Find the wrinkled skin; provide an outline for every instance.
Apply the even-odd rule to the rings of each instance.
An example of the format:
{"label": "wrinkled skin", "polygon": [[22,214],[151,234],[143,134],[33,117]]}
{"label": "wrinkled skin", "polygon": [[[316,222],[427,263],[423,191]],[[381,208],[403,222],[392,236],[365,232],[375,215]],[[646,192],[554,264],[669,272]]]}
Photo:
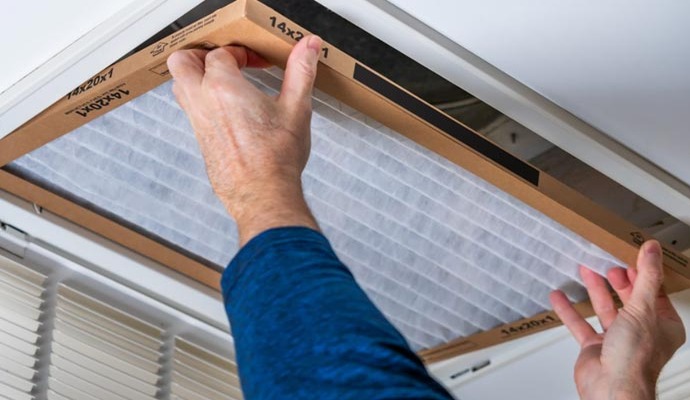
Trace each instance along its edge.
{"label": "wrinkled skin", "polygon": [[210,181],[215,192],[228,211],[237,222],[241,245],[264,230],[282,226],[307,226],[318,230],[317,224],[307,206],[302,192],[301,175],[309,157],[310,147],[311,96],[322,42],[320,38],[312,36],[304,39],[296,45],[290,56],[281,93],[276,97],[266,95],[246,80],[240,70],[245,67],[265,67],[269,64],[255,53],[243,47],[228,46],[209,51],[195,49],[179,51],[169,56],[168,65],[174,80],[173,90],[178,101],[190,119],[202,152]]}
{"label": "wrinkled skin", "polygon": [[607,279],[624,304],[620,311],[616,308],[604,278],[583,266],[580,271],[595,311],[603,328],[604,333],[597,333],[575,310],[562,292],[556,291],[551,294],[551,301],[556,312],[581,346],[581,351],[575,366],[575,381],[581,398],[603,400],[610,399],[651,400],[656,398],[655,388],[659,373],[675,352],[685,341],[685,330],[681,319],[662,288],[664,278],[661,249],[657,241],[649,241],[643,245],[639,252],[636,269],[615,268],[609,271]]}

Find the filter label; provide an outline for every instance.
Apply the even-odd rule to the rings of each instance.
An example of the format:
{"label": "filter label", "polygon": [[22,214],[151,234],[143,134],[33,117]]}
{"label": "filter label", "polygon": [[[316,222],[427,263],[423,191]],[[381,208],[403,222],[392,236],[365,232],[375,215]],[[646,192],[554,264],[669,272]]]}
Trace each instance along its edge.
{"label": "filter label", "polygon": [[130,96],[130,91],[124,88],[125,84],[122,84],[100,95],[93,98],[70,110],[64,114],[67,115],[74,113],[83,118],[88,117],[92,112],[107,109],[116,103],[122,104],[120,101]]}
{"label": "filter label", "polygon": [[559,322],[557,319],[549,315],[543,318],[530,320],[519,324],[512,325],[502,329],[501,330],[502,337],[506,338],[517,335],[521,335],[533,330],[537,328],[541,328],[556,324]]}
{"label": "filter label", "polygon": [[83,84],[76,88],[66,96],[67,100],[71,99],[73,97],[84,93],[109,80],[113,76],[114,68],[110,68],[109,70],[99,74],[91,78]]}
{"label": "filter label", "polygon": [[[299,41],[304,38],[306,34],[294,27],[289,25],[289,23],[281,19],[277,16],[270,16],[269,20],[271,28],[283,35],[295,41]],[[329,55],[329,49],[325,45],[322,49],[322,54],[324,59],[327,59]]]}

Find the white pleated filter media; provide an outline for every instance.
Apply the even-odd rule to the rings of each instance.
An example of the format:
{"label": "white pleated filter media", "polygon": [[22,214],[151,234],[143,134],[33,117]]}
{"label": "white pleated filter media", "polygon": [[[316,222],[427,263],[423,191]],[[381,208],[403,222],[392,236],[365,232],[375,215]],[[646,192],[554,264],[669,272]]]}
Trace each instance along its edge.
{"label": "white pleated filter media", "polygon": [[[318,91],[314,98],[313,151],[303,178],[307,199],[327,237],[367,293],[416,350],[434,346],[550,309],[547,295],[552,289],[563,288],[573,301],[586,298],[577,271],[580,264],[587,265],[601,273],[622,262],[546,216],[463,169]],[[214,264],[225,266],[237,250],[237,235],[234,223],[212,192],[195,138],[187,119],[175,101],[168,83],[12,163],[11,171],[127,221],[141,231],[152,234]],[[276,94],[281,84],[280,70],[247,72],[247,76],[268,94]]]}

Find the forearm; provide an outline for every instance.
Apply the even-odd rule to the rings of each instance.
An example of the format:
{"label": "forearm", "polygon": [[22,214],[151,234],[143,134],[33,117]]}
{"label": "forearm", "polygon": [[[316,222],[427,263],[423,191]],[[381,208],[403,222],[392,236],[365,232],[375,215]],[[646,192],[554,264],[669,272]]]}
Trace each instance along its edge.
{"label": "forearm", "polygon": [[326,239],[320,233],[304,228],[283,228],[265,232],[251,240],[232,262],[223,276],[223,291],[234,338],[241,381],[247,399],[291,398],[348,399],[379,398],[447,399],[451,398],[427,373],[424,367],[402,337],[371,302],[358,286],[347,269],[336,257]]}
{"label": "forearm", "polygon": [[298,226],[310,228],[318,231],[319,227],[304,198],[299,178],[287,180],[271,180],[270,182],[256,181],[243,186],[240,193],[227,200],[221,198],[226,207],[237,223],[240,247],[244,246],[252,238],[269,229],[290,226]]}
{"label": "forearm", "polygon": [[[280,96],[267,96],[244,78],[241,67],[263,65],[258,55],[243,47],[226,46],[208,52],[197,49],[178,51],[169,58],[168,65],[175,80],[174,90],[179,102],[188,114],[200,145],[210,182],[219,198],[237,222],[242,249],[225,271],[222,281],[225,303],[235,340],[240,377],[246,399],[342,399],[399,398],[450,399],[447,393],[434,381],[400,335],[362,292],[347,269],[336,257],[326,239],[313,229],[319,229],[302,196],[300,177],[309,157],[310,137],[311,96],[322,46],[321,38],[309,36],[296,43],[287,64]],[[265,229],[287,226],[301,227],[269,230]]]}

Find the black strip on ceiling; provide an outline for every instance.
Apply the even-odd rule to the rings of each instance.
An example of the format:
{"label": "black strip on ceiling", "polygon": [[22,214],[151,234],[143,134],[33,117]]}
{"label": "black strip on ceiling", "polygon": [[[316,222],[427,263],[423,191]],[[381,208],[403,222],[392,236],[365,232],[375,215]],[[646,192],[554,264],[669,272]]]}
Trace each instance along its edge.
{"label": "black strip on ceiling", "polygon": [[[400,85],[431,104],[443,103],[471,98],[471,95],[353,24],[313,0],[259,0],[263,3],[319,36],[336,47]],[[206,0],[163,30],[128,54],[132,54],[193,23],[216,10],[230,4],[234,0]]]}
{"label": "black strip on ceiling", "polygon": [[439,129],[445,132],[474,150],[536,186],[539,182],[539,170],[511,154],[487,139],[454,120],[444,113],[422,101],[363,66],[356,64],[354,75],[354,79],[380,94]]}

